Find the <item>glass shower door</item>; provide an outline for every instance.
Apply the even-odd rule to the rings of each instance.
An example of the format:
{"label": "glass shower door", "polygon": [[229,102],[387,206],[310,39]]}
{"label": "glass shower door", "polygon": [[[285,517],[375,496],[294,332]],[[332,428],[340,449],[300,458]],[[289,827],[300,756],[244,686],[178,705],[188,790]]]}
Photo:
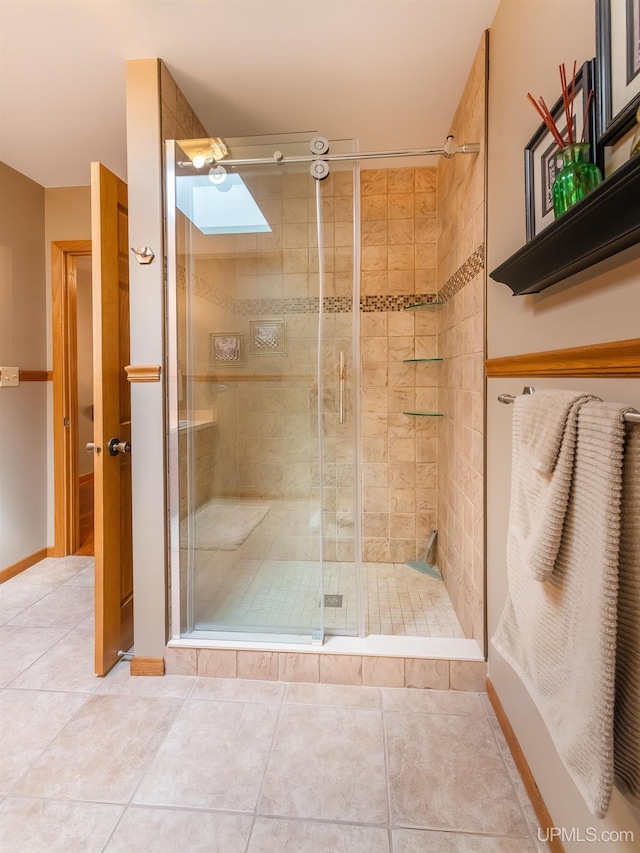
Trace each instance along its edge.
{"label": "glass shower door", "polygon": [[[340,558],[353,560],[353,509],[345,509],[349,494],[355,497],[355,452],[349,453],[335,424],[340,403],[339,352],[350,360],[353,340],[347,331],[353,303],[335,301],[338,276],[343,290],[349,275],[346,246],[338,246],[335,196],[328,202],[306,163],[249,164],[222,170],[206,162],[212,140],[186,140],[169,147],[168,204],[170,307],[170,452],[172,527],[172,599],[174,636],[322,642],[325,613],[341,609],[323,581],[324,566],[336,573]],[[229,159],[242,160],[271,157],[275,146],[286,155],[308,155],[308,141],[283,143],[276,145],[230,144]],[[344,632],[354,632],[357,616],[347,623],[337,627]],[[343,402],[345,413],[350,404],[345,392]]]}

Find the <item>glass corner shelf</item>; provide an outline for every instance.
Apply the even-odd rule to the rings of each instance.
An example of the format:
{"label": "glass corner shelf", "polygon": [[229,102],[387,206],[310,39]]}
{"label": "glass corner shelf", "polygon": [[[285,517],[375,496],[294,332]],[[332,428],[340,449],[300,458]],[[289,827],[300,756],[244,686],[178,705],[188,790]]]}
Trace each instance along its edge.
{"label": "glass corner shelf", "polygon": [[444,413],[432,412],[417,412],[405,411],[402,413],[409,416],[424,417],[444,417]]}
{"label": "glass corner shelf", "polygon": [[403,359],[403,363],[412,363],[433,362],[440,362],[444,360],[443,358],[439,357],[434,357],[430,358],[423,358]]}
{"label": "glass corner shelf", "polygon": [[433,306],[439,306],[445,303],[441,300],[433,300],[435,301],[430,301],[413,304],[405,307],[402,309],[405,311],[424,310]]}

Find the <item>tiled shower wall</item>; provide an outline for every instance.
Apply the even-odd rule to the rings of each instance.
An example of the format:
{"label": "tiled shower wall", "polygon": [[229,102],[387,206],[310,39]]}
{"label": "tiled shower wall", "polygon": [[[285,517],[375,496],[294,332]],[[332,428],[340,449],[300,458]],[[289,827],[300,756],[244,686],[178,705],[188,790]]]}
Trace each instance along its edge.
{"label": "tiled shower wall", "polygon": [[414,559],[423,550],[436,519],[437,418],[417,417],[404,412],[437,412],[438,362],[410,363],[409,359],[437,356],[437,307],[415,312],[402,309],[425,298],[435,299],[437,262],[437,171],[435,167],[364,170],[361,174],[361,375],[363,552],[365,561],[387,562]]}
{"label": "tiled shower wall", "polygon": [[483,364],[485,343],[484,320],[485,166],[484,146],[486,114],[486,35],[481,42],[450,130],[458,142],[481,142],[481,154],[457,156],[449,160],[441,158],[438,167],[438,294],[444,301],[438,315],[438,351],[444,359],[440,367],[439,404],[445,416],[440,425],[438,452],[438,565],[443,574],[450,597],[466,636],[484,643],[484,536],[483,497],[484,445],[483,404],[484,382]]}

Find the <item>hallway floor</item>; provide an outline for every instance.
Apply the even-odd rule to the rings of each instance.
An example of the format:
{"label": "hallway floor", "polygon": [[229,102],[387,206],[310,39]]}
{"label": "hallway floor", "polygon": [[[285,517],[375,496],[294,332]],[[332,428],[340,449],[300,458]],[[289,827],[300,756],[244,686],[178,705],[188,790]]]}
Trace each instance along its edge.
{"label": "hallway floor", "polygon": [[405,853],[523,853],[547,849],[535,840],[536,820],[486,696],[480,693],[198,678],[185,676],[129,677],[127,663],[120,663],[104,680],[93,676],[93,571],[91,558],[46,559],[0,587],[0,720],[0,848],[6,853],[90,853],[96,851],[215,853]]}

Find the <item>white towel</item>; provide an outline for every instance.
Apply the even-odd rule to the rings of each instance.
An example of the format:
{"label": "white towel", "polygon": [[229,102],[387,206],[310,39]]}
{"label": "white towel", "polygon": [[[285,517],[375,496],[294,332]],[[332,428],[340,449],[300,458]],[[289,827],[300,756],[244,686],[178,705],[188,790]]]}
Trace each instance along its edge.
{"label": "white towel", "polygon": [[514,403],[513,420],[511,497],[507,549],[509,560],[514,564],[526,565],[538,581],[545,581],[551,573],[559,548],[571,483],[575,450],[578,411],[587,400],[598,399],[589,395],[577,395],[571,391],[550,390],[517,397]]}
{"label": "white towel", "polygon": [[613,721],[622,468],[625,429],[623,420],[624,406],[588,400],[580,407],[572,482],[556,560],[547,583],[537,583],[529,565],[512,552],[507,555],[509,591],[502,618],[492,642],[521,678],[546,724],[559,755],[592,812],[599,817],[606,813],[613,783]]}
{"label": "white towel", "polygon": [[618,623],[616,663],[616,689],[614,735],[614,750],[615,778],[617,786],[627,799],[636,809],[640,809],[640,426],[627,426],[623,473],[622,516],[619,569]]}

